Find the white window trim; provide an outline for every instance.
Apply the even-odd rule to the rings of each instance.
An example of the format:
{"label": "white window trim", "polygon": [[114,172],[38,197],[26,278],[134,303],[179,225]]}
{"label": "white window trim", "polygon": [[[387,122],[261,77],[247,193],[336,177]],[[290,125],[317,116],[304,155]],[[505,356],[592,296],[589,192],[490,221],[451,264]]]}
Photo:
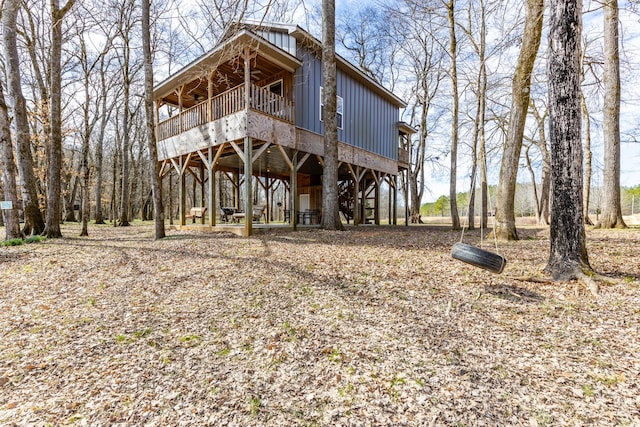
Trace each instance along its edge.
{"label": "white window trim", "polygon": [[272,82],[266,85],[266,87],[270,92],[272,86],[279,84],[281,85],[281,94],[278,96],[284,96],[284,83],[283,79],[279,79],[279,80]]}
{"label": "white window trim", "polygon": [[[339,130],[343,130],[344,124],[344,99],[340,96],[336,95],[336,103],[337,127]],[[320,117],[319,116],[320,122],[323,122],[323,110],[324,106],[322,92],[323,94],[323,88],[324,87],[320,86],[320,113],[319,111]]]}

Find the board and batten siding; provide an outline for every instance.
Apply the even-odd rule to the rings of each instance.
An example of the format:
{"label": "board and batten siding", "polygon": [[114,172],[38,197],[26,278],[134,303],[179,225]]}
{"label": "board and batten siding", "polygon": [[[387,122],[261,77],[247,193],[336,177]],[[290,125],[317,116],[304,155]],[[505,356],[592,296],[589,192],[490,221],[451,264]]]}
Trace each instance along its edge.
{"label": "board and batten siding", "polygon": [[297,52],[297,46],[296,39],[287,32],[270,30],[272,31],[259,30],[255,32],[259,36],[267,40],[271,43],[283,50],[287,52],[293,56],[296,56]]}
{"label": "board and batten siding", "polygon": [[[349,75],[338,69],[337,74],[337,95],[343,98],[343,124],[342,129],[338,129],[338,140],[397,161],[398,151],[398,134],[397,127],[399,112],[398,107],[394,105]],[[295,108],[296,126],[323,135],[323,124],[320,120],[320,86],[322,86],[322,72],[321,61],[314,53],[307,49],[299,47],[297,57],[302,60],[303,64],[295,73]]]}

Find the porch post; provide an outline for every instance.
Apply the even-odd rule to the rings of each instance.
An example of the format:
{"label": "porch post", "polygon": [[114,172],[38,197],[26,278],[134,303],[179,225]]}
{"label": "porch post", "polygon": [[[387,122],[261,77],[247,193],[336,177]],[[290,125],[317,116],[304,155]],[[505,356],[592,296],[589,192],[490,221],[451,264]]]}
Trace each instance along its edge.
{"label": "porch post", "polygon": [[394,225],[397,225],[397,206],[398,186],[397,175],[393,175],[393,203],[392,220]]}
{"label": "porch post", "polygon": [[252,139],[249,137],[244,137],[244,151],[245,157],[244,162],[245,190],[245,235],[249,237],[252,233],[253,200],[252,189]]}
{"label": "porch post", "polygon": [[181,155],[179,164],[180,166],[180,172],[179,177],[180,181],[179,190],[179,223],[181,227],[185,226],[186,216],[185,212],[186,192],[186,179],[184,174],[185,170],[183,163],[184,161]]}
{"label": "porch post", "polygon": [[[200,177],[201,183],[200,187],[201,191],[200,190],[201,201],[200,205],[201,207],[205,207],[205,165],[203,162],[200,167]],[[205,216],[203,215],[202,214],[200,223],[203,225],[205,224]]]}
{"label": "porch post", "polygon": [[[408,184],[406,185],[404,186],[405,216],[405,226],[409,226],[409,208],[408,199],[409,195]],[[408,171],[405,171],[405,178],[403,182],[408,183]]]}
{"label": "porch post", "polygon": [[390,174],[387,178],[389,188],[388,191],[388,224],[391,225],[392,223],[392,187],[391,180],[393,179]]}
{"label": "porch post", "polygon": [[266,208],[265,221],[266,224],[269,224],[270,220],[271,210],[270,185],[270,176],[269,171],[268,169],[265,173],[265,204]]}
{"label": "porch post", "polygon": [[290,199],[290,222],[291,228],[295,231],[297,228],[297,216],[298,206],[297,183],[298,157],[297,151],[293,153],[292,164],[293,166],[291,172]]}
{"label": "porch post", "polygon": [[380,188],[380,182],[379,177],[375,176],[375,172],[371,171],[374,173],[374,186],[375,184],[374,193],[374,225],[380,225],[380,193],[381,195]]}
{"label": "porch post", "polygon": [[209,221],[209,226],[213,228],[216,224],[216,209],[215,186],[215,167],[213,163],[213,149],[210,145],[208,148],[208,173],[209,177],[208,186],[208,191],[209,197],[208,201]]}
{"label": "porch post", "polygon": [[244,47],[244,53],[243,57],[244,61],[244,77],[245,91],[244,95],[245,109],[248,111],[250,107],[250,92],[249,94],[251,80],[250,77],[250,51],[249,47]]}
{"label": "porch post", "polygon": [[356,166],[354,173],[354,207],[353,216],[354,225],[356,226],[360,224],[361,218],[360,206],[361,206],[359,197],[360,189],[360,181],[359,177],[360,173],[360,167]]}
{"label": "porch post", "polygon": [[[207,79],[208,81],[208,91],[207,116],[208,122],[214,121],[213,120],[213,105],[212,101],[213,95],[213,79],[215,72],[215,71],[210,74],[209,74]],[[210,159],[211,161],[211,156]]]}

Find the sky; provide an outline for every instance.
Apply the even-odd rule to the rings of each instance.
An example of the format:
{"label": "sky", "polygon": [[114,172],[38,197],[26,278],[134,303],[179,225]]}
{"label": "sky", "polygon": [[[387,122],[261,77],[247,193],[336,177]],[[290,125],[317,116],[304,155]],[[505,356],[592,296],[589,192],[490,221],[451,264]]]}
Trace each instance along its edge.
{"label": "sky", "polygon": [[[637,87],[637,73],[640,67],[640,18],[625,9],[629,3],[623,0],[620,4],[621,29],[625,43],[621,48],[621,55],[630,65],[623,65],[622,74],[621,137],[621,186],[640,186],[640,112],[640,87]],[[440,196],[449,194],[449,177],[448,168],[451,159],[445,158],[440,160],[441,165],[434,169],[429,170],[423,202],[434,201]],[[592,125],[592,145],[594,153],[594,172],[592,183],[597,186],[602,184],[602,136],[601,119],[595,110]],[[318,19],[305,15],[305,10],[319,10],[320,0],[305,0],[304,8],[300,7],[296,10],[295,18],[297,23],[314,34],[320,31]],[[371,4],[361,0],[336,0],[336,20],[340,21],[358,8]],[[601,33],[602,20],[601,13],[596,11],[584,15],[584,32],[590,34]],[[460,157],[457,184],[458,191],[467,191],[470,183],[469,168]],[[490,184],[497,184],[500,165],[499,159],[494,161],[489,172]],[[585,0],[584,10],[600,9],[595,0]],[[520,181],[525,182],[530,180],[527,172],[520,174]],[[546,39],[544,34],[540,49],[545,47]],[[460,147],[460,156],[464,156],[464,147]],[[637,137],[639,142],[630,142]],[[401,92],[396,95],[402,96]]]}

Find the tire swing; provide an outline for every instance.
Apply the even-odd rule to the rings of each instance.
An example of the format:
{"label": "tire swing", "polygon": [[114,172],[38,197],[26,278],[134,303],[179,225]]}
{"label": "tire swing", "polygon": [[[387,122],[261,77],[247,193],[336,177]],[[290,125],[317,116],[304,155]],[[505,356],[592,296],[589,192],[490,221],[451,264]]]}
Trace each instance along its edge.
{"label": "tire swing", "polygon": [[[451,253],[451,257],[458,260],[482,269],[498,274],[502,273],[507,261],[503,256],[498,253],[497,238],[495,234],[495,216],[493,223],[494,229],[494,233],[495,253],[463,242],[465,229],[463,225],[460,241],[453,245]],[[484,239],[484,230],[481,223],[481,246]]]}

